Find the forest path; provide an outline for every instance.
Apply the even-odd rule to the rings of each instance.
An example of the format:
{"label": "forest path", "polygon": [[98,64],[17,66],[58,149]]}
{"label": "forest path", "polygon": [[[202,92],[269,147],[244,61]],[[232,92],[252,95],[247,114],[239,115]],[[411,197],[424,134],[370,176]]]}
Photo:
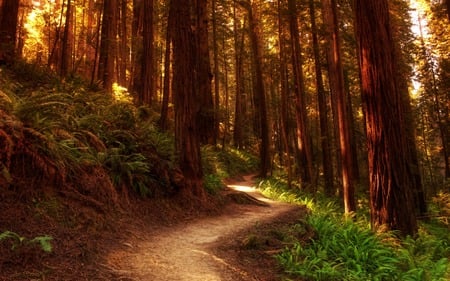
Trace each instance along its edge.
{"label": "forest path", "polygon": [[[259,200],[256,204],[230,204],[225,214],[211,217],[205,217],[170,227],[163,227],[147,235],[137,237],[126,243],[127,247],[111,256],[105,266],[121,276],[120,280],[187,281],[207,281],[266,280],[266,277],[255,276],[256,270],[236,265],[236,255],[222,251],[215,250],[224,245],[230,245],[231,240],[236,239],[236,235],[240,232],[250,229],[256,225],[275,220],[300,208],[298,206],[272,201],[262,196],[254,187],[255,183],[251,176],[245,176],[243,181],[228,184],[228,188],[245,193]],[[260,268],[263,272],[268,269]]]}

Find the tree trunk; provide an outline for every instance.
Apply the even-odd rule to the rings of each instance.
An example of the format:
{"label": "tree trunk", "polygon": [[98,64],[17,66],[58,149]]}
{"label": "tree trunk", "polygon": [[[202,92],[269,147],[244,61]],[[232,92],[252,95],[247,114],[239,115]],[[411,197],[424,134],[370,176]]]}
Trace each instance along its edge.
{"label": "tree trunk", "polygon": [[217,0],[212,0],[212,19],[213,41],[213,50],[214,72],[214,110],[213,108],[214,114],[214,143],[217,143],[219,133],[220,115],[220,81],[219,77],[220,73],[219,68],[218,39],[217,30],[217,12],[216,10]]}
{"label": "tree trunk", "polygon": [[242,94],[243,90],[243,83],[242,79],[243,73],[242,66],[243,56],[244,34],[242,31],[242,37],[239,41],[238,26],[238,19],[236,15],[236,0],[234,0],[233,5],[233,34],[234,38],[235,68],[235,90],[236,94],[235,99],[235,115],[233,137],[234,142],[234,146],[239,149],[243,147],[244,143],[243,130],[244,125],[243,110],[242,104],[243,100]]}
{"label": "tree trunk", "polygon": [[172,46],[171,41],[171,37],[173,33],[172,29],[173,27],[173,10],[172,6],[169,8],[169,12],[167,22],[168,22],[167,26],[165,47],[164,64],[163,94],[160,118],[158,122],[159,128],[163,131],[167,131],[168,127],[169,99],[171,92],[170,83],[171,79],[171,59],[172,61],[171,54],[172,54],[171,50]]}
{"label": "tree trunk", "polygon": [[407,136],[402,102],[403,102],[397,79],[397,61],[390,22],[388,0],[355,0],[356,28],[358,38],[363,100],[366,114],[368,158],[369,164],[371,219],[372,227],[376,228],[384,226],[391,230],[399,230],[402,235],[414,235],[417,231],[417,225],[412,194],[413,188],[413,173],[408,162]]}
{"label": "tree trunk", "polygon": [[2,15],[0,25],[0,63],[5,63],[9,64],[14,62],[16,58],[15,57],[16,42],[17,26],[18,19],[19,1],[15,0],[3,0],[2,11]]}
{"label": "tree trunk", "polygon": [[104,1],[102,25],[101,32],[100,53],[98,71],[98,77],[100,77],[103,83],[103,87],[107,92],[111,93],[114,80],[114,76],[115,72],[114,69],[115,62],[114,62],[116,46],[117,21],[117,17],[116,13],[117,9],[117,0],[107,0],[109,1]]}
{"label": "tree trunk", "polygon": [[249,20],[250,45],[251,45],[255,79],[255,83],[254,87],[255,97],[256,114],[260,131],[260,174],[261,177],[266,177],[270,169],[270,151],[268,118],[266,100],[266,95],[263,81],[262,66],[262,56],[260,48],[259,30],[254,15],[254,7],[250,4],[246,2],[243,2],[243,7],[247,9]]}
{"label": "tree trunk", "polygon": [[344,85],[343,70],[341,60],[340,39],[338,27],[337,10],[336,0],[322,0],[324,20],[327,26],[328,46],[327,54],[331,94],[335,95],[339,133],[340,158],[342,162],[342,166],[341,171],[344,206],[346,215],[356,210],[355,191],[353,180],[351,148],[349,146],[350,142],[349,121],[346,102],[346,97]]}
{"label": "tree trunk", "polygon": [[330,195],[334,192],[333,166],[331,151],[331,137],[328,125],[328,116],[327,99],[322,76],[320,49],[317,33],[318,33],[316,24],[315,7],[314,0],[309,0],[309,4],[311,21],[311,28],[313,44],[313,48],[315,67],[316,85],[318,100],[321,144],[322,154],[322,162],[324,178],[325,192]]}
{"label": "tree trunk", "polygon": [[195,30],[194,32],[195,38],[198,42],[197,55],[197,60],[199,75],[199,91],[200,113],[197,119],[199,130],[201,144],[215,144],[216,142],[215,135],[214,106],[211,83],[212,77],[210,62],[208,38],[208,11],[207,6],[208,0],[195,0],[194,8],[196,12],[195,17]]}
{"label": "tree trunk", "polygon": [[306,184],[313,184],[312,159],[312,152],[310,142],[310,135],[308,131],[306,103],[305,96],[306,94],[304,82],[303,67],[303,60],[301,50],[299,35],[300,31],[298,25],[297,8],[295,0],[288,0],[290,34],[292,58],[293,75],[294,80],[295,104],[295,113],[297,126],[296,131],[298,154],[298,163],[302,170],[301,173],[301,181]]}
{"label": "tree trunk", "polygon": [[129,50],[127,42],[128,40],[128,27],[127,23],[128,19],[127,10],[127,0],[121,0],[120,19],[120,47],[119,58],[118,77],[118,81],[121,86],[127,86],[127,69],[129,61],[128,59],[129,55],[128,54]]}
{"label": "tree trunk", "polygon": [[141,76],[140,76],[142,88],[138,90],[139,103],[142,104],[151,105],[154,93],[155,76],[154,73],[154,45],[153,43],[154,39],[153,16],[153,0],[143,0],[143,23],[142,38],[143,44],[142,48],[141,69]]}
{"label": "tree trunk", "polygon": [[66,14],[64,30],[62,42],[61,54],[60,77],[66,77],[68,73],[71,62],[72,52],[72,41],[73,37],[72,30],[73,15],[72,6],[72,0],[67,0],[66,10]]}
{"label": "tree trunk", "polygon": [[143,50],[142,49],[143,43],[142,36],[144,12],[143,0],[133,0],[133,11],[132,30],[131,59],[131,79],[129,87],[132,91],[137,100],[139,100],[139,94],[143,86],[143,82],[141,81],[142,63],[141,64]]}
{"label": "tree trunk", "polygon": [[176,146],[180,167],[183,172],[185,183],[183,194],[194,195],[202,199],[206,196],[203,187],[203,177],[201,161],[199,132],[198,131],[197,122],[200,111],[200,105],[198,101],[200,97],[201,82],[205,82],[205,79],[200,79],[201,72],[199,71],[198,56],[199,41],[195,40],[196,35],[191,27],[193,26],[191,11],[196,11],[192,0],[171,0],[171,7],[174,13],[173,24],[173,28],[174,32],[172,37],[174,62],[173,67],[173,89],[175,108],[175,130]]}
{"label": "tree trunk", "polygon": [[288,180],[288,187],[291,188],[292,186],[292,170],[291,155],[289,141],[288,114],[289,105],[288,96],[289,96],[288,91],[288,74],[286,53],[286,49],[285,45],[287,41],[284,29],[282,15],[282,1],[278,0],[278,21],[279,29],[278,33],[279,39],[280,67],[280,80],[281,88],[280,86],[281,98],[281,110],[280,117],[281,137],[284,149],[286,156],[286,165]]}

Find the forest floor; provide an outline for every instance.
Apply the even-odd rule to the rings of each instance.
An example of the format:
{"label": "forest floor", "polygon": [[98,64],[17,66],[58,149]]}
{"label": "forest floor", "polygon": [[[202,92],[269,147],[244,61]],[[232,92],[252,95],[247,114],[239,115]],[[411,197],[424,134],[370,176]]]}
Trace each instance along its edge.
{"label": "forest floor", "polygon": [[[305,240],[314,235],[308,228],[303,219],[307,213],[306,208],[270,200],[262,196],[254,187],[255,183],[252,176],[246,176],[237,180],[229,181],[221,196],[225,201],[220,208],[208,212],[202,211],[192,215],[173,215],[183,211],[182,207],[168,212],[167,208],[146,210],[154,213],[133,219],[133,215],[119,216],[117,222],[110,225],[99,226],[96,218],[89,214],[89,220],[93,221],[90,228],[82,228],[74,230],[73,226],[63,231],[58,227],[49,234],[54,237],[54,250],[48,254],[44,254],[38,249],[9,250],[3,245],[0,249],[0,280],[130,280],[171,281],[260,280],[269,281],[282,279],[283,272],[278,266],[273,254],[280,253],[290,242],[290,238]],[[10,220],[9,225],[23,225],[22,233],[27,229],[40,227],[27,222],[32,218],[24,212],[21,217]],[[33,209],[34,219],[38,209]],[[4,213],[3,219],[9,215],[0,209]],[[294,224],[301,227],[292,228]],[[52,221],[46,216],[46,221]]]}

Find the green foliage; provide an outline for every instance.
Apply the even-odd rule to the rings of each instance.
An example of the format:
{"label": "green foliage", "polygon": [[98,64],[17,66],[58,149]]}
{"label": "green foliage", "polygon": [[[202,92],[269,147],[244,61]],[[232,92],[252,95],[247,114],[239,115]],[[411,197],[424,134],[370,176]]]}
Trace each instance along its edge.
{"label": "green foliage", "polygon": [[224,186],[221,177],[215,174],[206,174],[204,177],[204,187],[208,193],[209,192],[211,194],[215,194]]}
{"label": "green foliage", "polygon": [[357,214],[350,217],[343,217],[338,204],[331,199],[323,197],[319,194],[312,196],[299,190],[288,190],[284,183],[275,179],[263,180],[259,185],[265,195],[273,198],[305,205],[311,210],[306,222],[314,229],[315,235],[307,242],[298,242],[276,257],[287,273],[308,280],[416,280],[422,281],[435,280],[449,280],[450,274],[449,266],[450,248],[450,239],[447,226],[437,219],[421,225],[418,237],[414,239],[410,237],[400,240],[390,233],[375,233],[371,231],[366,216]]}
{"label": "green foliage", "polygon": [[52,250],[52,246],[50,242],[53,238],[50,236],[37,236],[31,239],[21,236],[15,232],[7,231],[2,232],[4,233],[0,233],[0,242],[5,241],[10,241],[11,243],[11,248],[12,250],[16,250],[22,247],[29,247],[33,245],[39,245],[39,246],[43,251],[47,252],[51,252]]}
{"label": "green foliage", "polygon": [[139,194],[143,196],[149,195],[150,191],[147,186],[149,179],[146,174],[149,172],[149,165],[145,156],[139,153],[126,154],[122,148],[111,148],[103,155],[104,159],[103,164],[107,169],[112,178],[113,183],[117,186],[130,186]]}
{"label": "green foliage", "polygon": [[230,177],[242,174],[254,172],[258,166],[257,157],[256,157],[248,152],[239,150],[232,148],[222,149],[217,147],[206,145],[208,146],[203,146],[201,151],[202,155],[202,163],[205,174],[216,173],[223,177]]}
{"label": "green foliage", "polygon": [[304,246],[297,244],[294,248],[279,255],[278,259],[285,267],[288,272],[308,278],[310,280],[389,280],[393,275],[396,270],[398,261],[393,252],[392,248],[382,243],[380,239],[369,230],[361,228],[349,220],[340,221],[335,217],[320,215],[319,216],[311,215],[307,222],[316,230],[317,236],[308,244]]}
{"label": "green foliage", "polygon": [[257,167],[257,162],[255,157],[246,152],[233,149],[221,149],[213,146],[208,145],[201,147],[202,163],[204,174],[204,187],[209,193],[214,194],[221,188],[223,187],[222,179],[255,171]]}
{"label": "green foliage", "polygon": [[[149,116],[154,113],[142,108],[138,109],[130,102],[115,100],[113,96],[102,92],[89,91],[80,81],[55,83],[52,76],[30,66],[17,69],[17,84],[9,83],[5,75],[1,79],[0,102],[1,110],[8,109],[7,113],[2,112],[2,117],[10,120],[5,127],[0,128],[0,141],[12,144],[0,150],[0,154],[5,156],[0,164],[0,176],[5,183],[14,183],[14,177],[21,176],[11,165],[10,159],[17,155],[16,159],[24,159],[25,163],[15,166],[23,166],[30,176],[35,175],[51,183],[63,184],[67,180],[80,178],[80,174],[90,172],[92,167],[100,167],[107,171],[113,183],[123,191],[128,188],[143,196],[150,195],[150,189],[165,188],[170,180],[168,172],[161,174],[161,170],[173,168],[174,152],[173,137],[158,131]],[[23,81],[22,77],[34,77],[35,83]],[[15,75],[11,71],[10,76]]]}

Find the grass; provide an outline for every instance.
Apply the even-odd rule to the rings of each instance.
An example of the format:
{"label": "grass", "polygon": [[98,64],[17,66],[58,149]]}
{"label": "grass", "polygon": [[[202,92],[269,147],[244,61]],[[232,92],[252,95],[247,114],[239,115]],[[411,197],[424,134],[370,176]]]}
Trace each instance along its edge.
{"label": "grass", "polygon": [[441,281],[450,280],[450,269],[449,265],[450,249],[450,238],[448,232],[448,225],[443,224],[441,220],[435,219],[425,222],[421,222],[418,236],[414,238],[408,237],[401,240],[393,233],[375,233],[371,231],[367,216],[356,214],[349,218],[342,215],[339,204],[331,199],[318,195],[314,196],[295,190],[288,190],[283,182],[275,179],[260,182],[260,187],[265,195],[284,201],[306,205],[311,211],[306,221],[315,231],[315,235],[307,242],[298,242],[275,257],[289,276],[303,280],[394,280]]}

